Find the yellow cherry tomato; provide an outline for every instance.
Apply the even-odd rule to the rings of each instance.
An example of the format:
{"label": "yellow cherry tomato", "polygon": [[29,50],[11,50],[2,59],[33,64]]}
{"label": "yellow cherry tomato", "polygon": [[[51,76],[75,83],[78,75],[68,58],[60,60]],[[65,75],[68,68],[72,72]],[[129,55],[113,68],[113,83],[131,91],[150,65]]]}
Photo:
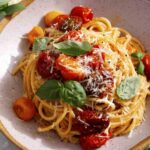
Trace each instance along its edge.
{"label": "yellow cherry tomato", "polygon": [[45,15],[44,20],[44,21],[46,25],[46,26],[50,26],[52,21],[58,16],[64,13],[57,11],[52,11],[50,12],[49,12]]}

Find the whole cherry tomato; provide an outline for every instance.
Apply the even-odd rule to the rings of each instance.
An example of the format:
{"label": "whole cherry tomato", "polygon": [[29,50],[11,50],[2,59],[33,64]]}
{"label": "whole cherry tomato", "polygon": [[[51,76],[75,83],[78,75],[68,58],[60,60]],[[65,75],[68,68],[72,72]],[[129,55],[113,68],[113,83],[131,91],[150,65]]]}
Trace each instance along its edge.
{"label": "whole cherry tomato", "polygon": [[83,150],[90,150],[101,147],[103,145],[108,141],[106,140],[109,140],[111,136],[111,135],[104,133],[96,133],[98,134],[94,134],[82,136],[80,138],[80,143],[82,147]]}
{"label": "whole cherry tomato", "polygon": [[73,16],[77,16],[82,18],[84,24],[85,23],[86,23],[92,20],[93,18],[93,14],[92,9],[87,7],[81,6],[78,6],[74,7],[71,11],[70,15]]}
{"label": "whole cherry tomato", "polygon": [[142,61],[143,61],[145,67],[144,71],[146,76],[149,81],[150,79],[150,52],[149,54],[145,54],[145,55]]}
{"label": "whole cherry tomato", "polygon": [[48,52],[41,52],[38,59],[37,64],[37,69],[38,73],[43,77],[41,78],[51,79],[49,78],[58,79],[59,77],[59,72],[56,70],[55,65],[56,56],[51,54]]}
{"label": "whole cherry tomato", "polygon": [[82,18],[77,16],[71,16],[67,18],[66,18],[61,25],[59,29],[59,30],[63,32],[75,30],[79,30],[81,28],[83,21],[82,23]]}
{"label": "whole cherry tomato", "polygon": [[56,27],[54,28],[60,29],[61,25],[63,24],[64,20],[69,18],[69,16],[67,15],[61,15],[57,16],[51,23],[51,26]]}
{"label": "whole cherry tomato", "polygon": [[67,40],[72,40],[81,42],[85,40],[85,35],[81,32],[83,31],[79,30],[77,31],[71,31],[63,35],[59,40],[59,42],[61,42]]}
{"label": "whole cherry tomato", "polygon": [[36,113],[36,109],[34,103],[32,102],[33,101],[25,97],[21,97],[19,98],[15,101],[13,105],[13,109],[17,116],[21,119],[25,121],[29,121],[30,120],[34,117]]}

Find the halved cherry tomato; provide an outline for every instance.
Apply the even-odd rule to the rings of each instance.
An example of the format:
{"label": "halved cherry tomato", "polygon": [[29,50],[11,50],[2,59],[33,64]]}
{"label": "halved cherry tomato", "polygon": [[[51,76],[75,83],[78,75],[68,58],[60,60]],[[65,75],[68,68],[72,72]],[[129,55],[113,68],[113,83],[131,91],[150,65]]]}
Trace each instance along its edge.
{"label": "halved cherry tomato", "polygon": [[77,16],[82,18],[84,24],[85,23],[86,23],[92,20],[93,18],[93,14],[92,9],[87,7],[81,6],[78,6],[74,7],[71,11],[70,15],[73,16]]}
{"label": "halved cherry tomato", "polygon": [[67,56],[63,54],[59,54],[61,55],[57,58],[56,63],[56,68],[61,71],[61,73],[64,79],[67,80],[82,80],[85,76],[84,71],[82,69],[81,65],[77,63],[77,60],[76,62],[75,58],[68,56]]}
{"label": "halved cherry tomato", "polygon": [[32,102],[33,101],[25,97],[20,97],[22,98],[19,98],[15,101],[13,105],[13,109],[17,116],[21,119],[25,121],[29,121],[30,120],[34,117],[36,113],[36,109],[34,103]]}
{"label": "halved cherry tomato", "polygon": [[143,61],[145,67],[144,71],[146,76],[149,81],[150,79],[150,52],[149,54],[145,54],[145,55],[142,61]]}
{"label": "halved cherry tomato", "polygon": [[79,30],[77,31],[71,31],[63,35],[59,40],[59,42],[67,40],[71,40],[78,41],[80,42],[85,41],[85,35],[81,32],[83,31]]}
{"label": "halved cherry tomato", "polygon": [[68,19],[70,17],[67,15],[61,15],[57,16],[51,23],[51,26],[55,27],[56,29],[60,29],[60,28],[62,25],[65,19]]}

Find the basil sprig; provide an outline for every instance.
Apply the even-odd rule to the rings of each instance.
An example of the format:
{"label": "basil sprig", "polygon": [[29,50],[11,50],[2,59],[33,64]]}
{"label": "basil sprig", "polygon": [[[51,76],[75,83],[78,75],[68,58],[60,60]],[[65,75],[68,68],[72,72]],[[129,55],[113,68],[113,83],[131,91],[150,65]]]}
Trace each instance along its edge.
{"label": "basil sprig", "polygon": [[50,38],[46,37],[39,37],[35,38],[32,49],[32,51],[39,51],[46,50],[48,44],[50,40]]}
{"label": "basil sprig", "polygon": [[67,81],[63,84],[61,81],[55,80],[47,80],[37,91],[36,95],[40,97],[42,99],[44,99],[48,101],[52,101],[61,99],[65,102],[68,103],[73,106],[82,106],[85,102],[86,98],[86,94],[85,91],[82,86],[79,82],[70,80],[71,81]]}
{"label": "basil sprig", "polygon": [[0,7],[2,7],[7,4],[9,4],[7,3],[11,0],[0,0]]}
{"label": "basil sprig", "polygon": [[126,79],[122,81],[120,85],[117,87],[117,91],[116,91],[119,98],[123,100],[128,100],[134,97],[136,94],[140,86],[140,79],[137,77],[127,77]]}
{"label": "basil sprig", "polygon": [[134,52],[136,53],[132,53],[131,56],[137,59],[141,60],[144,56],[141,52]]}
{"label": "basil sprig", "polygon": [[137,63],[136,69],[137,73],[143,75],[144,73],[144,65],[142,61],[143,57],[144,57],[143,53],[139,52],[134,52],[136,53],[132,53],[131,56],[136,59],[138,60],[138,65]]}
{"label": "basil sprig", "polygon": [[[19,3],[20,4],[9,5],[11,6],[4,6],[3,4],[3,9],[1,5],[0,16],[0,17],[4,17],[8,15],[10,15],[16,12],[23,10],[25,7],[23,4]],[[5,5],[7,5],[6,3]]]}
{"label": "basil sprig", "polygon": [[146,146],[144,150],[150,150],[150,145],[149,145],[147,146]]}
{"label": "basil sprig", "polygon": [[60,91],[63,86],[63,85],[60,81],[54,80],[48,80],[42,85],[41,86],[38,90],[36,94],[37,95],[42,99],[51,100],[61,99],[60,98]]}
{"label": "basil sprig", "polygon": [[56,43],[54,43],[53,46],[60,51],[65,54],[71,56],[77,56],[82,55],[86,53],[92,49],[92,48],[89,42],[86,41],[82,42],[70,40],[67,40],[62,42]]}
{"label": "basil sprig", "polygon": [[80,106],[84,104],[86,99],[86,95],[85,91],[79,82],[75,81],[68,81],[64,83],[64,87],[61,89],[61,93],[60,93],[63,100],[71,105],[76,106]]}

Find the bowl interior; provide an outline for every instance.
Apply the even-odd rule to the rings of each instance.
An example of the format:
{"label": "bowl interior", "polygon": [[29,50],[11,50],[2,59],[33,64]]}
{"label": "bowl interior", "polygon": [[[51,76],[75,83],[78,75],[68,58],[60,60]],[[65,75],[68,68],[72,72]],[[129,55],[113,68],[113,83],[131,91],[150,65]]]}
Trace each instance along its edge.
{"label": "bowl interior", "polygon": [[[124,1],[116,0],[76,0],[62,0],[64,1],[56,0],[36,0],[23,12],[9,23],[5,29],[0,35],[0,62],[1,66],[0,75],[0,119],[5,127],[12,136],[19,142],[26,147],[31,150],[48,150],[59,149],[68,150],[70,149],[75,150],[80,149],[79,145],[75,145],[67,143],[61,142],[55,134],[51,133],[38,133],[36,129],[36,124],[33,122],[25,123],[16,118],[12,110],[12,103],[14,99],[22,95],[22,82],[20,76],[12,77],[11,74],[12,69],[16,64],[19,59],[23,54],[23,53],[28,47],[27,41],[23,37],[32,27],[38,24],[42,24],[42,18],[44,14],[51,10],[59,10],[68,13],[73,6],[82,5],[89,6],[94,10],[95,16],[108,17],[106,18],[110,19],[113,25],[127,29],[130,33],[139,39],[144,45],[147,51],[150,51],[150,41],[149,43],[150,32],[149,28],[150,24],[150,2],[147,0],[138,0],[134,1],[128,0]],[[145,116],[145,120],[142,125],[133,131],[132,135],[128,136],[128,135],[111,139],[106,145],[101,148],[103,150],[110,149],[107,147],[111,147],[111,149],[120,150],[126,150],[135,144],[140,140],[144,138],[150,134],[150,120],[147,118],[150,118],[150,111],[146,110]],[[147,109],[150,108],[150,102],[147,100]]]}

